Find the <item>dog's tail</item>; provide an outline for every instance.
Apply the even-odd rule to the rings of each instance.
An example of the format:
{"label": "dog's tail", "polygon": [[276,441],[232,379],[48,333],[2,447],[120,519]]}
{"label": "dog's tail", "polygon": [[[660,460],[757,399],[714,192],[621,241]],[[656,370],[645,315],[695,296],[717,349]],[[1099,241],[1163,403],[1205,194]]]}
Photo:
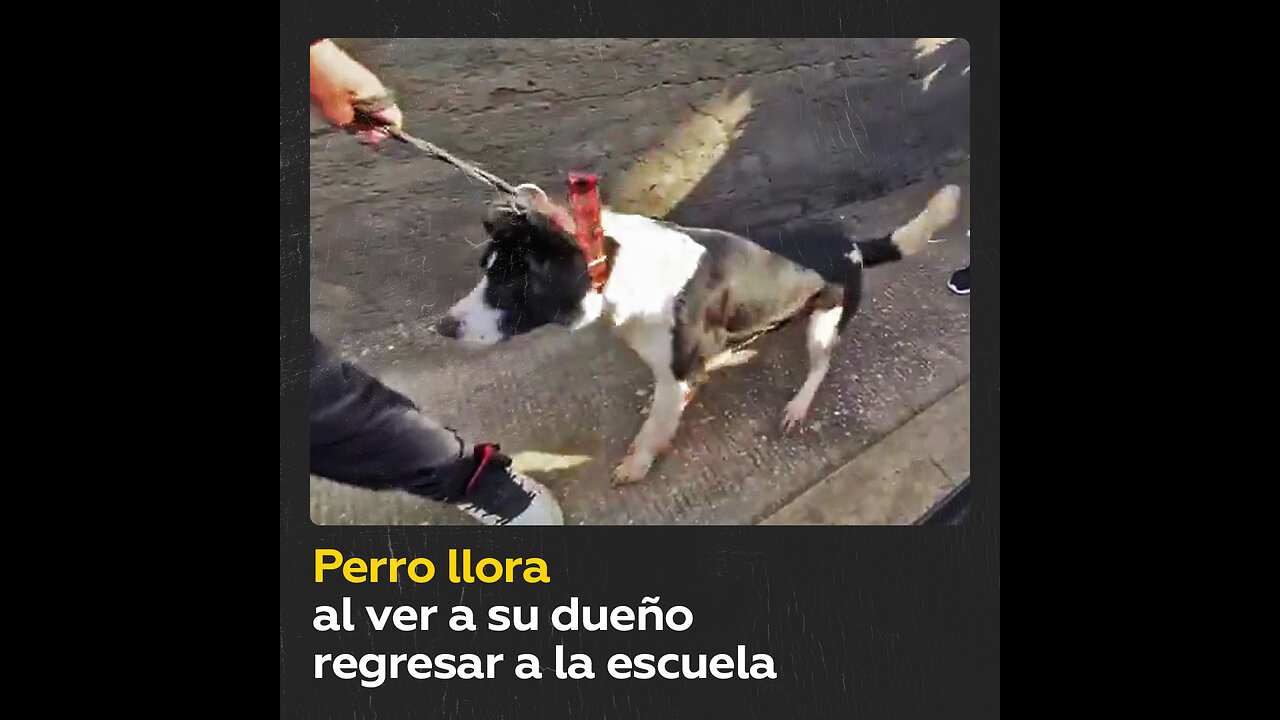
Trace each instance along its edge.
{"label": "dog's tail", "polygon": [[851,254],[852,259],[866,268],[899,260],[920,251],[936,232],[950,224],[959,212],[960,188],[955,185],[948,185],[935,194],[921,213],[886,237],[876,239],[856,241],[854,250]]}

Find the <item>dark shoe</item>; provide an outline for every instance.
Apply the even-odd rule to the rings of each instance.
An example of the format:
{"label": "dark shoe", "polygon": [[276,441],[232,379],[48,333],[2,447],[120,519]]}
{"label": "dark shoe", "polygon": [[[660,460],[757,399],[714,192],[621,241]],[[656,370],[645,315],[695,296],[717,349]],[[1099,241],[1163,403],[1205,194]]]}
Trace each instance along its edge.
{"label": "dark shoe", "polygon": [[474,448],[475,469],[458,504],[461,509],[482,523],[488,525],[564,525],[563,515],[558,503],[547,488],[528,477],[510,469],[511,459],[501,453],[498,444],[481,444]]}
{"label": "dark shoe", "polygon": [[969,276],[970,270],[969,265],[953,273],[947,285],[950,290],[956,294],[961,295],[970,295],[970,280]]}

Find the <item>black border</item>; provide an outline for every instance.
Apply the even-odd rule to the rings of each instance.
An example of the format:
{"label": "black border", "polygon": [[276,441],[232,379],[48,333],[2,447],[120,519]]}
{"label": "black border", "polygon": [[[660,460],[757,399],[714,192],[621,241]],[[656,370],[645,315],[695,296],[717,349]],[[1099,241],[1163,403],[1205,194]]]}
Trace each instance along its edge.
{"label": "black border", "polygon": [[[552,589],[509,593],[516,603],[535,595],[548,603],[575,594],[600,602],[634,603],[637,591],[664,595],[703,609],[752,609],[758,628],[724,627],[726,643],[764,632],[797,664],[804,649],[816,648],[834,656],[810,675],[772,689],[743,685],[730,692],[703,684],[630,685],[597,681],[573,690],[564,680],[523,691],[548,703],[523,706],[520,717],[641,717],[697,717],[689,710],[715,698],[718,710],[758,710],[766,718],[788,706],[803,717],[900,717],[999,717],[999,652],[1000,224],[999,3],[899,2],[882,4],[738,2],[666,5],[604,2],[538,7],[509,3],[425,5],[391,0],[357,8],[335,3],[281,3],[280,150],[280,717],[398,717],[399,694],[414,695],[422,717],[480,717],[508,707],[492,697],[456,684],[447,690],[454,703],[468,697],[472,708],[433,706],[434,690],[409,685],[375,693],[317,688],[308,678],[311,610],[335,592],[310,581],[313,548],[329,545],[351,553],[439,556],[450,546],[498,556],[542,555],[558,570]],[[966,39],[980,69],[972,75],[973,131],[973,223],[982,242],[973,244],[973,269],[980,291],[973,294],[973,502],[967,521],[959,526],[896,528],[541,528],[498,531],[477,527],[319,527],[311,524],[307,494],[306,413],[308,166],[306,65],[300,49],[316,35],[486,37],[664,36],[913,37],[945,34]],[[768,587],[756,596],[723,597],[719,572],[759,574]],[[790,597],[823,606],[828,614],[807,619],[808,632],[780,607]],[[441,605],[457,594],[456,586],[436,587]],[[839,693],[840,683],[858,682],[859,698]],[[916,645],[915,623],[929,628],[929,641]],[[847,623],[865,623],[872,630],[863,637],[848,630]],[[899,638],[875,646],[876,627]],[[831,637],[837,624],[845,629],[844,643]],[[721,634],[709,626],[702,639]]]}

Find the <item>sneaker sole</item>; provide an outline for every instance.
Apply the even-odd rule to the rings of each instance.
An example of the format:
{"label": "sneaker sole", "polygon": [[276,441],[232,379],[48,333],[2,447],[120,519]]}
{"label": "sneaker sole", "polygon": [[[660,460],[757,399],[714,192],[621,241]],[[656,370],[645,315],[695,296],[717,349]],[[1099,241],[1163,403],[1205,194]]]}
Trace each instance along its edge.
{"label": "sneaker sole", "polygon": [[515,474],[514,478],[523,490],[533,495],[530,505],[516,517],[504,522],[502,517],[488,513],[469,503],[460,504],[458,508],[482,524],[488,526],[551,526],[564,525],[563,512],[554,496],[546,487],[529,477],[521,474]]}

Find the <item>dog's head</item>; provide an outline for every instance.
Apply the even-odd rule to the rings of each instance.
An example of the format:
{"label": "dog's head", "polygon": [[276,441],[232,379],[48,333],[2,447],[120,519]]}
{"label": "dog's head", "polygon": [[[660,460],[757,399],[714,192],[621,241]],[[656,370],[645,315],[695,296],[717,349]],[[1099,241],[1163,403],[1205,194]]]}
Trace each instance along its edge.
{"label": "dog's head", "polygon": [[484,274],[471,293],[456,303],[436,326],[439,334],[475,345],[492,345],[546,325],[562,325],[577,329],[600,315],[600,299],[591,289],[586,260],[575,239],[571,214],[552,202],[536,185],[521,185],[516,196],[495,201],[486,210],[483,225],[490,238],[479,262]]}

